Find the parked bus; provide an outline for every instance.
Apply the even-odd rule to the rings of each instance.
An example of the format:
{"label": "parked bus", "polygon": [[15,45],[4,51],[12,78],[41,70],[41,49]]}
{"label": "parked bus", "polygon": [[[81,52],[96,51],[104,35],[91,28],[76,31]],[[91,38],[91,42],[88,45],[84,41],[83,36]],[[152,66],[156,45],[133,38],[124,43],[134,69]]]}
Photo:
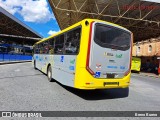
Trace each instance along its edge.
{"label": "parked bus", "polygon": [[131,70],[133,71],[140,72],[141,66],[141,59],[137,57],[132,57],[132,61]]}
{"label": "parked bus", "polygon": [[63,30],[56,34],[42,40],[38,42],[33,46],[34,50],[33,61],[34,67],[47,74],[49,81],[55,80],[59,82],[64,85],[80,89],[96,89],[117,88],[128,88],[130,82],[130,78],[131,70],[130,72],[131,63],[131,59],[132,41],[133,37],[131,32],[125,28],[112,23],[99,20],[91,19],[85,19]]}

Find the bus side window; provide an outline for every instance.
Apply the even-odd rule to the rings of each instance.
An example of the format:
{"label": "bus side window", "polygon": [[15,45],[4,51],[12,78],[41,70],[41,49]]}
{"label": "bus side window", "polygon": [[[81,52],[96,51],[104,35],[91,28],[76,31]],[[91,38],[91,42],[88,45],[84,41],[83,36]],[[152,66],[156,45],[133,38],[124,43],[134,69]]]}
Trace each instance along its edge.
{"label": "bus side window", "polygon": [[35,53],[36,55],[37,45],[35,45],[33,51],[34,49],[33,54],[34,55]]}
{"label": "bus side window", "polygon": [[35,53],[35,45],[32,50],[32,57]]}
{"label": "bus side window", "polygon": [[36,52],[34,53],[39,54],[40,53],[40,49],[39,45],[40,44],[36,45]]}
{"label": "bus side window", "polygon": [[48,54],[49,50],[49,48],[48,41],[46,41],[42,43],[43,47],[43,54]]}
{"label": "bus side window", "polygon": [[64,52],[63,53],[64,49],[64,34],[61,35],[55,38],[56,39],[55,42],[55,51],[53,51],[57,54],[63,54]]}
{"label": "bus side window", "polygon": [[36,54],[36,49],[37,45],[36,44],[33,48],[33,55]]}
{"label": "bus side window", "polygon": [[77,28],[77,29],[70,31],[67,33],[66,34],[66,38],[65,49],[65,53],[68,54],[76,54],[74,55],[78,54],[80,41],[81,28]]}
{"label": "bus side window", "polygon": [[49,40],[49,45],[48,43],[49,47],[49,54],[53,54],[54,52],[54,38],[53,38]]}
{"label": "bus side window", "polygon": [[43,43],[41,43],[39,44],[40,54],[43,54]]}

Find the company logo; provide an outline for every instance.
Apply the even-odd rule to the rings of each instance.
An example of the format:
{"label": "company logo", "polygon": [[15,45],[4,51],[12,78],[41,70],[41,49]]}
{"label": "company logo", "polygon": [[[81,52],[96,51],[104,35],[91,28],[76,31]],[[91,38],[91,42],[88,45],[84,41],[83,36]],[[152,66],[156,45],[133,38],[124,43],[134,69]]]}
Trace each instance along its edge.
{"label": "company logo", "polygon": [[64,56],[61,56],[60,62],[64,62]]}
{"label": "company logo", "polygon": [[36,56],[36,60],[38,60],[38,56]]}
{"label": "company logo", "polygon": [[39,58],[39,61],[42,61],[42,58]]}
{"label": "company logo", "polygon": [[109,53],[105,52],[104,55],[107,56],[113,56],[113,53]]}
{"label": "company logo", "polygon": [[70,70],[74,70],[74,66],[69,66],[69,68]]}
{"label": "company logo", "polygon": [[2,117],[15,117],[13,118],[20,117],[18,118],[22,117],[20,118],[24,117],[22,118],[27,117],[35,117],[33,118],[38,117],[42,117],[42,114],[40,113],[32,112],[34,113],[30,112],[24,112],[26,113],[22,112],[20,113],[18,112],[2,112]]}
{"label": "company logo", "polygon": [[122,54],[116,54],[116,58],[122,58]]}
{"label": "company logo", "polygon": [[75,59],[69,61],[71,62],[69,63],[74,64],[75,63]]}
{"label": "company logo", "polygon": [[109,62],[114,63],[115,63],[115,60],[109,60]]}
{"label": "company logo", "polygon": [[117,69],[117,66],[107,66],[107,68],[113,69]]}
{"label": "company logo", "polygon": [[2,112],[2,117],[11,117],[11,112]]}
{"label": "company logo", "polygon": [[124,70],[125,68],[125,66],[119,66],[121,67],[119,68]]}

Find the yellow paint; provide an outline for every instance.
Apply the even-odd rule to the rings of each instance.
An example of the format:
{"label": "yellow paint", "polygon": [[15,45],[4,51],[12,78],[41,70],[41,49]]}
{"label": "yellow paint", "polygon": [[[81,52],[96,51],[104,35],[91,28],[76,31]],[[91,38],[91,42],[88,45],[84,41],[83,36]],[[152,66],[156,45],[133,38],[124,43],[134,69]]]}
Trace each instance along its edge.
{"label": "yellow paint", "polygon": [[141,67],[141,59],[136,57],[132,57],[132,63],[131,70],[133,70],[139,72]]}
{"label": "yellow paint", "polygon": [[[128,75],[121,79],[107,79],[95,78],[89,73],[88,72],[85,68],[79,68],[76,73],[75,82],[75,88],[84,89],[101,89],[116,88],[125,88],[129,86],[130,80],[130,72]],[[108,85],[104,86],[104,82],[119,82],[119,85]],[[87,85],[85,84],[89,82],[93,83],[91,85]]]}

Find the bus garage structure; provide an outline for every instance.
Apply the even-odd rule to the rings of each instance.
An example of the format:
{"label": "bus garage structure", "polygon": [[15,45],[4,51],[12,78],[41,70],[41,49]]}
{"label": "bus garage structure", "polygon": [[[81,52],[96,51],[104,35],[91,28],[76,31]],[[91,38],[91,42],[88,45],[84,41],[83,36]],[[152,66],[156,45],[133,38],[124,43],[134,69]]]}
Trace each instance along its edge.
{"label": "bus garage structure", "polygon": [[[31,52],[31,48],[33,44],[42,38],[42,36],[38,34],[38,33],[34,31],[22,22],[9,13],[1,7],[0,8],[0,61],[9,60],[13,57],[13,55],[10,54],[10,56],[8,53],[17,54],[21,54],[26,55],[26,54],[27,48],[30,54]],[[14,55],[14,60],[16,60],[16,56],[15,57]],[[26,50],[24,50],[24,46],[25,48]]]}
{"label": "bus garage structure", "polygon": [[[63,29],[77,22],[83,20],[81,19],[90,18],[99,19],[111,22],[125,27],[132,31],[134,35],[134,43],[133,52],[133,56],[137,56],[142,58],[142,64],[146,62],[148,59],[152,59],[157,66],[158,62],[158,59],[160,55],[160,39],[158,38],[160,35],[160,3],[153,2],[142,0],[49,0],[51,7],[56,18],[60,28]],[[139,43],[145,43],[145,46],[141,52],[146,52],[146,48],[148,53],[142,53],[144,54],[137,53],[137,48],[139,48]],[[155,48],[155,51],[149,52],[148,50],[151,46]],[[155,45],[151,45],[152,41],[154,41]],[[157,38],[156,40],[152,40],[152,38]],[[156,46],[157,42],[159,45]],[[160,65],[160,61],[159,59],[159,63]]]}
{"label": "bus garage structure", "polygon": [[37,33],[30,28],[22,22],[9,13],[1,7],[0,8],[0,38],[9,39],[15,42],[21,43],[22,45],[22,43],[32,45],[36,42],[41,38],[43,37]]}

